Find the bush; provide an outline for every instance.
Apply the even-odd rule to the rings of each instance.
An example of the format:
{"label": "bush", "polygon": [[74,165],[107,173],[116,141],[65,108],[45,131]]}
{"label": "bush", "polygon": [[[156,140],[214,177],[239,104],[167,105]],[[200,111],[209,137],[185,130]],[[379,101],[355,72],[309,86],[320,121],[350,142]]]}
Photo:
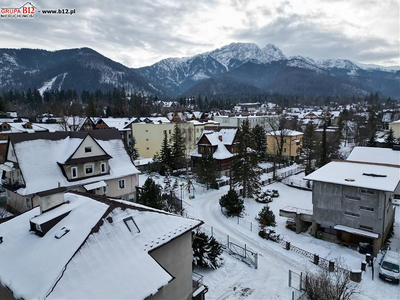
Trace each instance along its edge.
{"label": "bush", "polygon": [[264,239],[270,240],[275,242],[279,242],[280,238],[280,235],[278,234],[273,230],[267,229],[266,231],[263,227],[259,232],[259,236]]}
{"label": "bush", "polygon": [[276,225],[275,216],[273,212],[270,209],[268,205],[264,206],[255,219],[259,222],[261,228],[263,228],[267,226],[270,226],[275,227]]}
{"label": "bush", "polygon": [[256,198],[255,199],[256,202],[267,204],[272,202],[273,200],[271,196],[266,192],[261,193],[257,194]]}
{"label": "bush", "polygon": [[325,269],[320,270],[317,274],[307,274],[306,279],[306,294],[310,300],[349,300],[353,299],[356,294],[359,293],[358,289],[358,285],[350,280],[350,276],[349,272],[341,267],[342,265],[340,261],[335,262],[336,267],[334,272],[330,272]]}
{"label": "bush", "polygon": [[196,265],[213,269],[219,268],[224,260],[219,256],[222,254],[222,245],[216,241],[214,237],[210,237],[206,234],[202,232],[194,233],[193,240],[193,263]]}
{"label": "bush", "polygon": [[235,216],[241,216],[241,215],[244,210],[244,202],[242,198],[241,200],[235,190],[231,189],[230,189],[227,194],[221,197],[219,201],[220,206],[225,208],[226,209],[226,213],[228,217]]}

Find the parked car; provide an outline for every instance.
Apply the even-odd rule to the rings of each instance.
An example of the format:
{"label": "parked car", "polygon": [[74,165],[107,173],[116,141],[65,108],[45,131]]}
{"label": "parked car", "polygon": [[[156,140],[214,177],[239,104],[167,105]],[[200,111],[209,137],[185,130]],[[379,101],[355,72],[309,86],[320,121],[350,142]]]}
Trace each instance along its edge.
{"label": "parked car", "polygon": [[383,257],[382,258],[380,264],[379,272],[379,276],[381,279],[393,282],[399,284],[400,274],[400,267],[399,269],[400,261],[400,253],[395,251],[387,250]]}

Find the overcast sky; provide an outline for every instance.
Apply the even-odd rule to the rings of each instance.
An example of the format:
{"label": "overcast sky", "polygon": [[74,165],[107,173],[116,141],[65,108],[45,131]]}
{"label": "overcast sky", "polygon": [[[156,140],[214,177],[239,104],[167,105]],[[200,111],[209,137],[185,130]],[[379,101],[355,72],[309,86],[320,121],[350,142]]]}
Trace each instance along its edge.
{"label": "overcast sky", "polygon": [[[189,0],[173,1],[169,0],[97,1],[93,0],[77,1],[41,1],[31,0],[38,10],[63,8],[76,9],[76,15],[39,15],[34,20],[10,20],[0,19],[0,47],[13,48],[27,47],[54,50],[67,48],[90,47],[110,58],[131,67],[139,67],[152,64],[164,58],[188,56],[212,50],[234,42],[250,42],[255,43],[262,48],[269,43],[276,45],[286,56],[299,55],[308,56],[315,59],[330,58],[345,58],[364,63],[373,63],[387,66],[400,65],[399,52],[399,0],[294,0],[290,1],[274,0]],[[20,7],[26,0],[0,0],[0,7]]]}

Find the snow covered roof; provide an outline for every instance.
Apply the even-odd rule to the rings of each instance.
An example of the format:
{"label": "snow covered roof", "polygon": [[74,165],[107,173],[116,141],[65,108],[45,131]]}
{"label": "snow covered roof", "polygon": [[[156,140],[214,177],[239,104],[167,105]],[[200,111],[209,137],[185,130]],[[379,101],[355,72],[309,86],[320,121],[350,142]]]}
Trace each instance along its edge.
{"label": "snow covered roof", "polygon": [[[128,202],[109,199],[99,196],[94,199],[74,193],[66,193],[64,199],[69,201],[40,216],[56,212],[67,206],[71,206],[70,212],[50,229],[42,238],[30,231],[30,219],[39,214],[39,208],[33,209],[11,220],[0,225],[0,235],[4,239],[0,247],[0,272],[1,284],[10,288],[16,298],[37,299],[144,299],[156,293],[162,287],[168,284],[173,278],[160,264],[151,257],[150,251],[203,224],[198,220],[189,219]],[[140,232],[130,230],[130,222],[125,220],[134,220]],[[67,228],[68,232],[60,238],[59,233]]]}
{"label": "snow covered roof", "polygon": [[[109,180],[140,173],[132,163],[124,147],[118,130],[114,129],[109,129],[105,130],[96,130],[89,132],[61,132],[49,133],[49,132],[30,134],[23,133],[10,136],[10,141],[14,148],[26,187],[19,188],[16,192],[21,195],[28,195],[56,188],[59,183],[61,187],[66,187],[93,183],[103,180]],[[75,151],[88,134],[104,149],[104,151],[112,157],[108,160],[109,166],[109,174],[93,177],[71,182],[68,181],[58,163],[63,164]]]}
{"label": "snow covered roof", "polygon": [[379,165],[357,163],[353,163],[344,161],[333,161],[305,177],[304,179],[309,180],[331,183],[365,188],[383,191],[395,192],[400,180],[400,173],[398,168]]}
{"label": "snow covered roof", "polygon": [[134,119],[124,118],[102,118],[98,120],[98,123],[101,119],[109,128],[115,128],[119,130],[120,131],[125,131],[130,129],[128,128],[124,128],[128,126],[133,120]]}
{"label": "snow covered roof", "polygon": [[383,164],[387,164],[396,166],[400,166],[400,151],[396,151],[389,148],[365,147],[355,147],[352,151],[347,159],[349,161],[365,162],[370,163]]}
{"label": "snow covered roof", "polygon": [[303,135],[303,132],[302,132],[291,130],[283,129],[285,130],[280,130],[268,132],[267,135],[280,136],[283,132],[284,136],[294,136]]}
{"label": "snow covered roof", "polygon": [[400,123],[400,120],[396,120],[398,121],[394,121],[388,124],[396,124]]}
{"label": "snow covered roof", "polygon": [[365,236],[370,238],[377,239],[379,236],[379,234],[367,231],[360,229],[358,229],[342,225],[338,225],[334,226],[334,229],[341,231],[343,231],[357,235],[361,236]]}

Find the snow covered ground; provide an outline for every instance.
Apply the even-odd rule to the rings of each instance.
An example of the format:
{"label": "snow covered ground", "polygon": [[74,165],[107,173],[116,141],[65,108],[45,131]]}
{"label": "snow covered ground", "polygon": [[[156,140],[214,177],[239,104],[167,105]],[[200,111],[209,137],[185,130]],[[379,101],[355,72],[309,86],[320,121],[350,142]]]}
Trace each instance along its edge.
{"label": "snow covered ground", "polygon": [[[227,219],[221,212],[219,204],[220,197],[228,192],[229,187],[225,186],[217,190],[207,190],[201,185],[195,183],[195,198],[190,200],[187,189],[183,190],[184,207],[188,214],[202,220],[207,224],[241,242],[259,253],[258,269],[254,269],[242,262],[224,253],[225,264],[217,270],[207,270],[196,267],[196,271],[204,276],[203,282],[210,288],[206,299],[291,299],[293,288],[288,288],[288,274],[289,270],[299,273],[319,270],[308,259],[292,251],[285,251],[280,244],[261,239],[258,235],[257,224],[254,218],[264,205],[256,202],[252,199],[245,199],[245,215],[239,221],[243,221],[247,225],[237,224],[237,219],[233,218]],[[279,209],[288,206],[292,206],[304,209],[312,209],[312,193],[287,186],[281,183],[273,183],[262,188],[265,189],[277,189],[281,195],[269,204],[276,217],[277,226],[273,229],[294,245],[310,252],[319,254],[323,258],[332,259],[341,258],[350,269],[360,269],[361,262],[366,257],[353,250],[339,245],[314,238],[307,233],[298,234],[285,228],[286,218],[279,217]],[[375,262],[375,277],[373,281],[370,267],[368,267],[359,286],[361,292],[357,299],[400,299],[400,286],[384,282],[378,278],[379,260]],[[398,211],[396,216],[394,245],[399,242],[400,232],[400,217]],[[144,183],[147,175],[140,175],[140,184]],[[163,186],[163,176],[154,179]],[[251,221],[253,226],[253,232],[247,226]],[[179,179],[180,184],[186,180]]]}

